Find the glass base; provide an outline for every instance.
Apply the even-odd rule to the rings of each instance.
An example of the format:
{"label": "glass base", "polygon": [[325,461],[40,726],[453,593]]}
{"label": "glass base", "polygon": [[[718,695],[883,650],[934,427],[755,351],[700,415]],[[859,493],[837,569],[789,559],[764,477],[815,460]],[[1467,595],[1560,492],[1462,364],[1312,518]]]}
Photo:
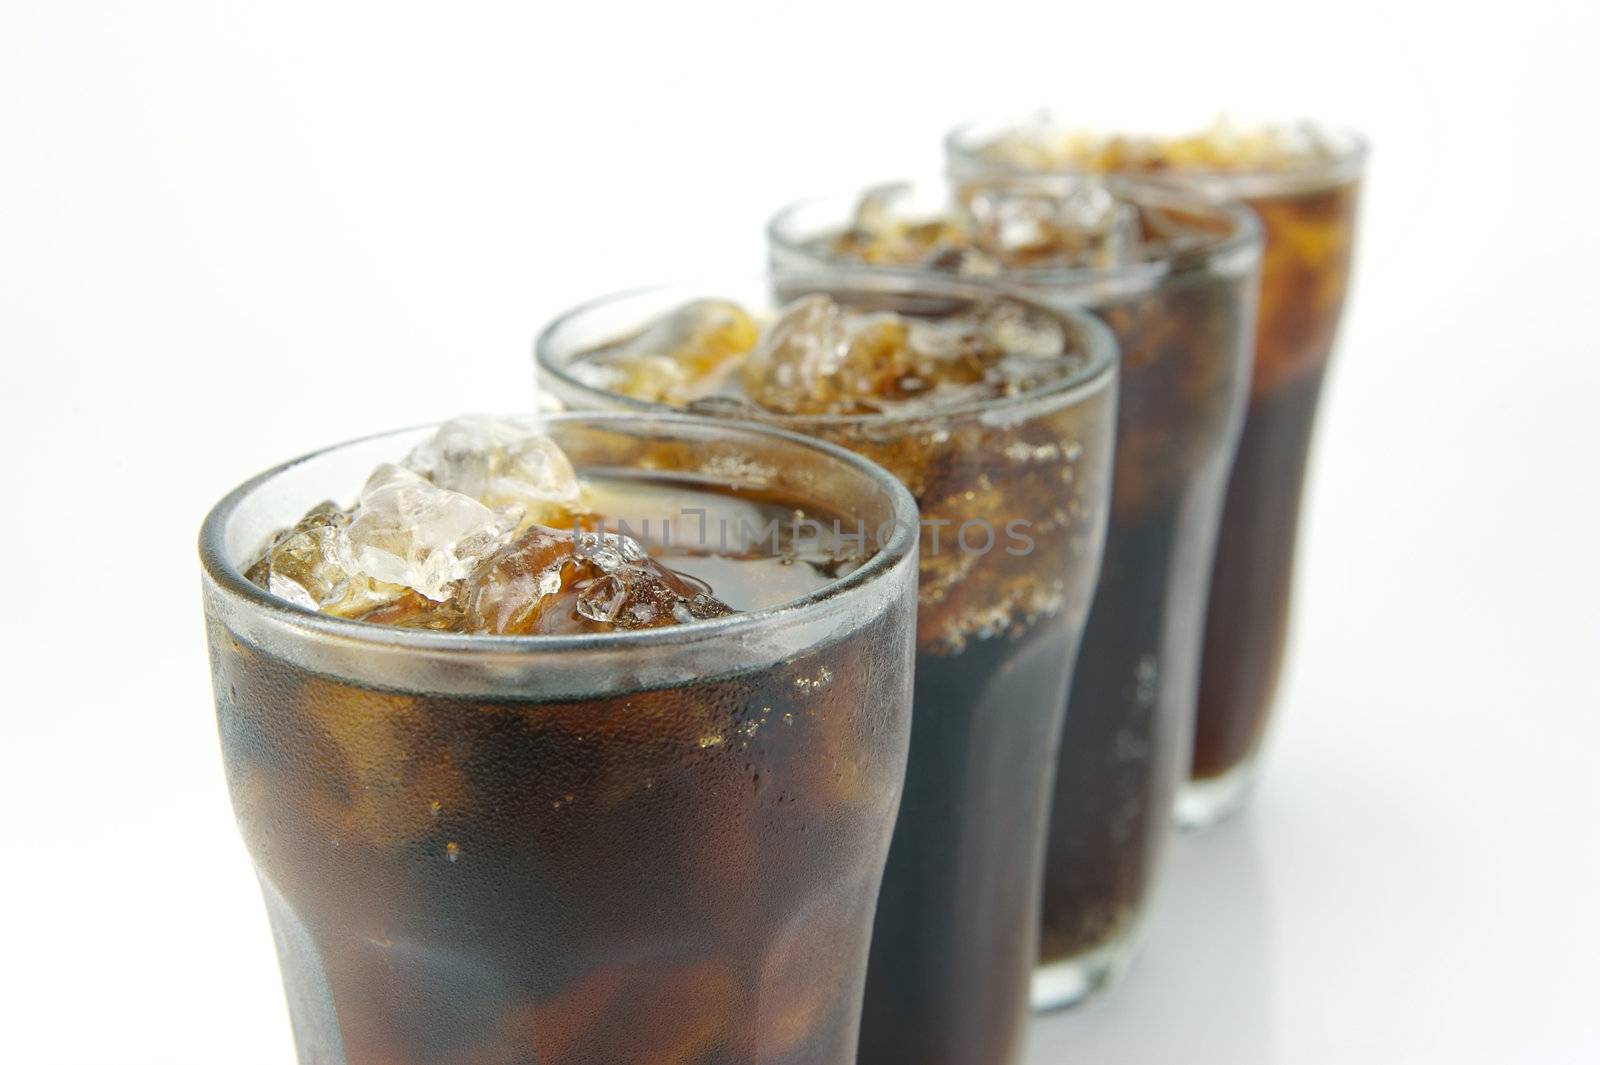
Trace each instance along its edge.
{"label": "glass base", "polygon": [[1185,830],[1203,830],[1211,828],[1232,816],[1245,806],[1253,789],[1257,774],[1258,755],[1253,753],[1241,763],[1219,777],[1189,780],[1181,788],[1177,798],[1175,812],[1178,825]]}
{"label": "glass base", "polygon": [[1124,936],[1113,942],[1072,958],[1041,964],[1034,971],[1031,987],[1031,1005],[1035,1012],[1050,1012],[1075,1006],[1093,997],[1116,982],[1126,970],[1135,952],[1133,936]]}

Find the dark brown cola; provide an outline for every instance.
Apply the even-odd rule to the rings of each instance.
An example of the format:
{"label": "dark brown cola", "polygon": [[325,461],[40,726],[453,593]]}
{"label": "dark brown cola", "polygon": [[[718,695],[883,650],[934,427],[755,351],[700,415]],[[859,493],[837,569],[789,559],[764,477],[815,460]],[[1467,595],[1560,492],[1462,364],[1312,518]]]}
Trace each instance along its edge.
{"label": "dark brown cola", "polygon": [[[1107,504],[1114,384],[1109,337],[1084,317],[948,279],[835,271],[818,277],[778,277],[772,302],[761,284],[702,291],[674,289],[605,301],[561,319],[540,339],[542,380],[568,404],[649,408],[650,401],[682,402],[701,412],[767,420],[830,440],[879,463],[910,489],[922,516],[915,696],[908,773],[873,930],[860,1043],[862,1065],[1005,1065],[1021,1056],[1038,932],[1039,894],[1054,756],[1060,733],[1065,689],[1096,571]],[[686,333],[649,324],[696,315],[709,324],[724,321],[730,296],[765,326],[753,347],[695,389],[636,342],[639,336]],[[643,382],[671,380],[676,394],[643,394]]]}
{"label": "dark brown cola", "polygon": [[1122,355],[1113,495],[1101,574],[1072,679],[1056,769],[1044,877],[1036,1003],[1054,1007],[1077,1000],[1111,976],[1128,958],[1170,834],[1170,810],[1189,757],[1209,565],[1245,396],[1259,234],[1248,213],[1139,183],[1049,178],[972,180],[957,187],[953,201],[907,186],[887,186],[864,195],[843,229],[819,205],[800,205],[774,220],[773,261],[795,267],[838,259],[940,272],[958,271],[1029,289],[1041,298],[1091,309],[1111,327]]}
{"label": "dark brown cola", "polygon": [[946,140],[950,170],[959,178],[1095,172],[1145,175],[1219,199],[1243,200],[1259,214],[1266,236],[1249,408],[1230,480],[1213,569],[1189,784],[1178,802],[1180,820],[1194,826],[1210,825],[1244,803],[1273,707],[1287,637],[1300,502],[1320,389],[1343,307],[1348,282],[1365,145],[1359,136],[1306,123],[1238,128],[1222,121],[1209,130],[1181,137],[1099,134],[1046,118],[1021,123],[959,129]]}
{"label": "dark brown cola", "polygon": [[[913,621],[911,542],[835,550],[831,529],[915,520],[909,500],[877,471],[778,435],[632,420],[558,422],[583,484],[577,533],[528,525],[451,583],[398,597],[361,623],[270,602],[219,561],[243,515],[267,489],[221,505],[206,528],[209,632],[219,727],[231,796],[272,917],[301,1062],[359,1065],[845,1065],[853,1061],[870,926],[902,779],[908,732]],[[305,564],[305,539],[275,535],[265,553],[278,577],[315,589],[341,558],[362,566],[370,553],[331,552],[314,575]],[[477,497],[499,499],[508,463],[495,459]],[[797,541],[785,524],[804,518],[831,532]],[[349,515],[354,526],[383,501],[369,489]],[[341,609],[351,596],[323,589]],[[279,475],[292,484],[309,463]]]}
{"label": "dark brown cola", "polygon": [[1359,188],[1353,178],[1332,187],[1251,199],[1268,235],[1256,336],[1256,366],[1247,418],[1229,488],[1213,575],[1192,767],[1196,782],[1221,780],[1251,761],[1262,740],[1274,701],[1287,633],[1301,495],[1320,393],[1347,290]]}
{"label": "dark brown cola", "polygon": [[766,671],[583,702],[483,701],[361,688],[312,674],[219,632],[215,657],[220,729],[238,821],[256,861],[284,961],[297,1035],[302,1047],[337,1048],[350,1065],[522,1063],[846,1063],[854,1051],[853,1023],[878,879],[874,861],[896,793],[899,729],[884,693],[898,687],[883,625]]}
{"label": "dark brown cola", "polygon": [[1040,1000],[1076,996],[1124,965],[1153,888],[1169,833],[1172,805],[1189,756],[1210,556],[1215,546],[1227,470],[1239,432],[1255,276],[1248,271],[1202,273],[1171,282],[1150,293],[1098,306],[1125,353],[1120,393],[1117,471],[1102,571],[1072,682],[1058,768],[1043,897]]}

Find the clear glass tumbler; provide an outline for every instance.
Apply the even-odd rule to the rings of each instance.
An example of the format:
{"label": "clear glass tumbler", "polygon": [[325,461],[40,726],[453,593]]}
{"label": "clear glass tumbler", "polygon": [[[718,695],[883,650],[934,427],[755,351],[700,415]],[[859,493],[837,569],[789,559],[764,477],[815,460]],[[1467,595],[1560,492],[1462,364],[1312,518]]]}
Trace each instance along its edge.
{"label": "clear glass tumbler", "polygon": [[281,465],[234,490],[208,515],[201,537],[205,603],[220,734],[231,797],[271,915],[300,1061],[357,1065],[659,1065],[666,1062],[834,1065],[853,1063],[871,923],[902,784],[910,721],[916,555],[914,502],[895,479],[844,450],[780,431],[669,416],[550,415],[543,427],[579,469],[704,485],[831,513],[883,532],[877,552],[851,572],[785,605],[677,626],[593,635],[489,636],[397,628],[308,612],[268,594],[240,573],[252,551],[319,501],[351,494],[379,462],[395,461],[432,430],[409,430],[356,441]]}
{"label": "clear glass tumbler", "polygon": [[832,441],[880,463],[910,487],[923,515],[916,686],[907,781],[874,926],[859,1057],[861,1065],[1009,1065],[1022,1051],[1037,942],[1042,861],[1065,692],[1097,575],[1108,503],[1116,388],[1115,344],[1103,325],[1084,315],[953,279],[882,271],[845,271],[655,289],[602,299],[561,316],[538,339],[537,360],[543,386],[568,405],[652,412],[662,407],[598,387],[576,366],[590,353],[701,297],[729,299],[760,314],[818,292],[848,307],[935,317],[998,301],[1045,316],[1056,324],[1077,361],[1072,371],[1035,390],[941,407],[935,402],[865,414],[785,415],[746,402],[706,401],[695,409],[763,420]]}
{"label": "clear glass tumbler", "polygon": [[1240,808],[1248,797],[1272,711],[1286,644],[1300,503],[1320,393],[1347,291],[1366,141],[1352,132],[1301,124],[1284,132],[1290,143],[1274,153],[1267,135],[1226,138],[1216,145],[1191,137],[1178,152],[1157,138],[1091,138],[1049,116],[1029,120],[976,124],[955,129],[945,140],[949,173],[957,183],[999,175],[1090,170],[1153,174],[1217,199],[1245,201],[1260,217],[1266,237],[1248,413],[1231,474],[1211,583],[1190,780],[1178,799],[1178,819],[1189,827],[1207,827]]}
{"label": "clear glass tumbler", "polygon": [[[1112,181],[1091,191],[1111,195],[1138,233],[1114,260],[1095,265],[1008,265],[993,277],[1053,302],[1090,309],[1109,325],[1121,349],[1115,475],[1103,566],[1070,689],[1054,790],[1044,884],[1039,968],[1034,979],[1034,1004],[1047,1010],[1077,1002],[1121,972],[1133,955],[1171,834],[1173,800],[1188,771],[1207,592],[1226,482],[1244,413],[1261,245],[1260,227],[1249,210],[1147,182]],[[931,270],[960,268],[962,257],[953,253],[963,239],[979,241],[965,203],[977,196],[1016,195],[1019,211],[1038,203],[1067,203],[1076,192],[1073,178],[973,182],[954,191],[932,186],[882,186],[871,193],[915,224],[942,224],[943,236],[933,249],[905,248]],[[855,229],[862,193],[805,201],[780,212],[769,225],[769,252],[775,269],[809,270],[896,252]]]}

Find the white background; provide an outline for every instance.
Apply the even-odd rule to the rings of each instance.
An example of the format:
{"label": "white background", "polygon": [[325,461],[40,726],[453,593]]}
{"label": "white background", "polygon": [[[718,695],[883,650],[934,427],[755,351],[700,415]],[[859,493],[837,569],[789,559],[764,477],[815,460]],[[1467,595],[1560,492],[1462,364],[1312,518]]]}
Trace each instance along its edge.
{"label": "white background", "polygon": [[1031,1063],[1579,1062],[1600,1059],[1595,963],[1600,931],[1595,782],[1600,756],[1595,492],[1600,488],[1600,326],[1593,0],[1476,4],[1214,2],[984,3],[889,12],[858,3],[582,5],[0,2],[0,727],[4,828],[0,851],[0,1059],[22,1063],[276,1063],[293,1057],[268,929],[224,795],[210,702],[193,539],[208,504],[249,473],[332,440],[470,410],[531,405],[530,339],[538,323],[573,300],[669,276],[758,268],[765,215],[791,197],[938,167],[938,135],[955,120],[1052,104],[1092,121],[1145,112],[1310,114],[1360,125],[1375,140],[1355,288],[1314,460],[1293,663],[1265,783],[1246,818],[1182,845],[1143,961],[1110,999],[1036,1026]]}

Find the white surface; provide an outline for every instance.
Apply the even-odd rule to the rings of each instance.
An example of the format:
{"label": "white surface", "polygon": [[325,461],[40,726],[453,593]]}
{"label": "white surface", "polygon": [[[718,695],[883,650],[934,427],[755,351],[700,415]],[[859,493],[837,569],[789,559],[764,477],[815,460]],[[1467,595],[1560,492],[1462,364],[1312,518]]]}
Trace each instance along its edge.
{"label": "white surface", "polygon": [[1319,114],[1360,124],[1375,138],[1355,296],[1326,404],[1312,482],[1292,670],[1264,784],[1247,819],[1181,847],[1145,957],[1112,999],[1037,1026],[1032,1063],[1580,1062],[1600,1059],[1593,959],[1600,940],[1593,775],[1600,741],[1596,564],[1600,370],[1593,131],[1595,6],[1585,0],[1527,0],[1473,16],[1467,6],[1350,2],[1298,13],[1278,0],[1203,4],[974,4],[891,17],[860,4],[554,6],[8,3],[0,7],[0,419],[4,784],[2,1058],[23,1063],[288,1063],[292,1053],[265,919],[225,801],[212,719],[192,540],[207,505],[247,474],[330,440],[478,408],[530,404],[529,338],[539,321],[576,299],[665,276],[759,265],[759,225],[786,198],[937,166],[936,138],[955,119],[1055,102],[1094,116],[1153,105]]}

